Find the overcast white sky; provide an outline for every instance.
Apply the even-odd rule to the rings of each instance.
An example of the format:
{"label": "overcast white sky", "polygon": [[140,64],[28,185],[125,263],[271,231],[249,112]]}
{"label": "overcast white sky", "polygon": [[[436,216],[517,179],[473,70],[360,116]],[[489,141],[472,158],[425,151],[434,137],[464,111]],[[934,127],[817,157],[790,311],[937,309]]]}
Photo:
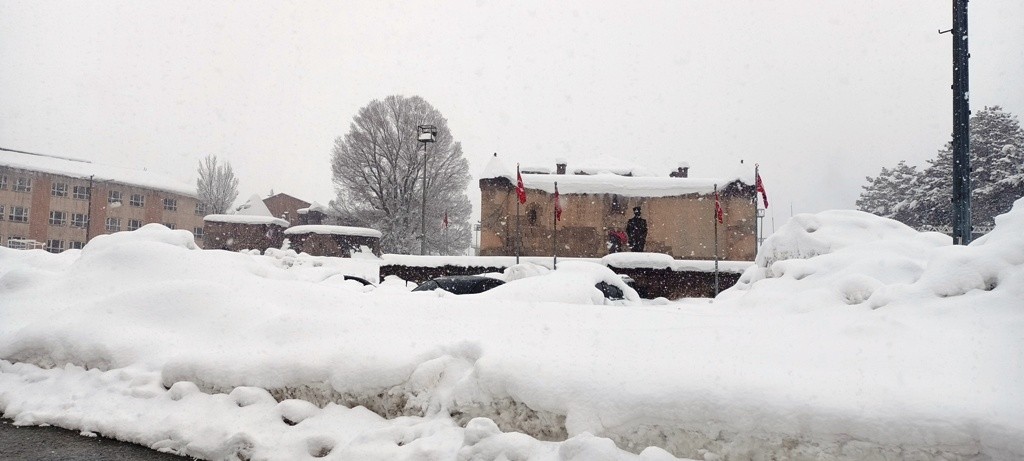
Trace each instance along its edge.
{"label": "overcast white sky", "polygon": [[[454,137],[462,142],[473,173],[480,173],[493,151],[511,163],[551,165],[558,156],[578,164],[595,155],[621,157],[668,173],[679,161],[689,161],[693,177],[733,173],[740,159],[760,163],[778,225],[790,213],[852,207],[865,177],[902,159],[920,165],[948,140],[951,129],[951,36],[936,33],[951,26],[951,0],[787,1],[735,0],[652,2],[395,2],[373,1],[329,2],[49,2],[0,0],[0,147],[67,156],[162,171],[193,183],[199,159],[211,152],[231,162],[240,180],[240,199],[272,190],[323,203],[334,198],[329,162],[333,139],[346,133],[353,115],[371,100],[393,94],[420,95],[445,114]],[[1017,0],[977,0],[970,3],[971,96],[973,109],[998,104],[1019,116],[1024,112],[1024,2]],[[467,191],[475,204],[480,198],[475,180]]]}

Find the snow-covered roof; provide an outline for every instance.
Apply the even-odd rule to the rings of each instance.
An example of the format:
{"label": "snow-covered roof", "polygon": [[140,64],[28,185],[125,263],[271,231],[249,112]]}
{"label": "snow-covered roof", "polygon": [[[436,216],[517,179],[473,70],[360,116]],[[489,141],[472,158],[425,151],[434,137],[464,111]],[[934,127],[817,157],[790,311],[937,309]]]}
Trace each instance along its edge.
{"label": "snow-covered roof", "polygon": [[237,215],[262,216],[273,217],[272,213],[263,201],[258,194],[253,194],[246,202],[235,209],[233,214]]}
{"label": "snow-covered roof", "polygon": [[[631,177],[608,173],[590,175],[565,175],[523,174],[523,184],[528,189],[537,189],[550,193],[554,193],[554,183],[557,182],[560,194],[616,194],[629,197],[664,197],[684,195],[696,193],[709,194],[713,192],[716,183],[720,189],[731,182],[738,181],[749,184],[740,177],[722,178],[682,178],[660,177]],[[515,181],[514,176],[505,176],[511,181]]]}
{"label": "snow-covered roof", "polygon": [[195,198],[197,194],[195,185],[175,179],[167,175],[143,169],[141,170],[118,166],[99,164],[87,160],[14,152],[6,150],[0,152],[0,165],[41,172],[85,179],[92,177],[95,182],[113,182],[169,192]]}
{"label": "snow-covered roof", "polygon": [[514,179],[515,171],[514,169],[509,169],[499,157],[495,153],[489,160],[481,174],[481,178],[509,177]]}
{"label": "snow-covered roof", "polygon": [[327,207],[319,203],[314,201],[309,207],[305,208],[301,208],[296,211],[300,214],[306,214],[310,212],[310,211],[323,213],[327,214]]}
{"label": "snow-covered roof", "polygon": [[[753,170],[745,165],[739,165],[731,172],[716,178],[677,178],[664,175],[653,175],[644,168],[622,160],[599,156],[580,166],[568,165],[566,174],[537,174],[532,172],[551,171],[550,168],[520,166],[525,188],[542,190],[549,193],[554,193],[554,182],[558,181],[559,193],[593,194],[608,193],[631,197],[662,197],[683,195],[695,193],[706,194],[712,193],[716,183],[720,189],[737,180],[744,184],[750,185],[754,183]],[[509,168],[495,155],[490,160],[483,170],[481,179],[505,177],[514,184],[516,181],[515,168]],[[687,162],[680,162],[679,166],[687,166]]]}
{"label": "snow-covered roof", "polygon": [[287,227],[291,224],[283,219],[270,216],[235,214],[213,214],[204,217],[204,221],[229,223],[248,224],[275,224],[282,227]]}
{"label": "snow-covered roof", "polygon": [[598,155],[600,156],[589,157],[580,161],[575,164],[570,161],[567,165],[567,173],[592,175],[606,173],[611,173],[621,175],[629,174],[636,177],[646,177],[661,176],[652,172],[647,168],[643,166],[621,158],[617,158]]}
{"label": "snow-covered roof", "polygon": [[354,236],[378,238],[382,238],[382,233],[374,229],[368,228],[331,225],[301,225],[291,227],[285,230],[285,235],[303,234],[310,233]]}

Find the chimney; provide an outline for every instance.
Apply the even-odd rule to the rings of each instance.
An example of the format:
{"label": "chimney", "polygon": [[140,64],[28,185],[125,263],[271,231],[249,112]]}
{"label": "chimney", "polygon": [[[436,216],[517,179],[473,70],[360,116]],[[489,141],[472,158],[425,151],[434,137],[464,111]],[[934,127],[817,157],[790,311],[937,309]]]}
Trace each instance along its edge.
{"label": "chimney", "polygon": [[688,174],[689,166],[687,162],[680,162],[676,170],[670,173],[670,177],[683,178],[687,178]]}
{"label": "chimney", "polygon": [[556,174],[561,175],[562,175],[566,174],[567,164],[567,163],[564,159],[558,158],[560,159],[556,159]]}

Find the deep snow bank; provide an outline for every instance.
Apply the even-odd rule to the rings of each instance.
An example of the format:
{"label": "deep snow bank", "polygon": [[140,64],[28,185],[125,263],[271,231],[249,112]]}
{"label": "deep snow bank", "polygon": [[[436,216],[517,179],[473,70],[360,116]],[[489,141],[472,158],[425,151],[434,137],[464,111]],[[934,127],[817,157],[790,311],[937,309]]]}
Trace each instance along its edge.
{"label": "deep snow bank", "polygon": [[[191,249],[176,232],[157,227],[114,235],[69,256],[0,250],[1,272],[0,359],[52,367],[70,363],[100,370],[141,369],[169,388],[192,386],[211,395],[246,388],[262,388],[278,400],[301,398],[326,408],[331,403],[365,406],[378,415],[438,418],[483,429],[473,417],[485,416],[499,427],[553,440],[596,433],[636,452],[651,444],[688,457],[846,459],[915,457],[921,459],[1019,458],[1024,455],[1024,368],[1024,315],[1019,301],[1024,293],[1024,206],[1019,202],[989,236],[968,247],[952,247],[944,236],[915,233],[889,221],[857,213],[832,212],[800,217],[767,242],[765,254],[737,286],[712,303],[653,305],[582,305],[526,299],[446,296],[384,285],[372,291],[339,281],[349,262],[312,264],[297,255],[253,255]],[[24,398],[13,411],[9,401],[32,390],[30,382],[0,386],[0,405],[17,417],[46,406]]]}

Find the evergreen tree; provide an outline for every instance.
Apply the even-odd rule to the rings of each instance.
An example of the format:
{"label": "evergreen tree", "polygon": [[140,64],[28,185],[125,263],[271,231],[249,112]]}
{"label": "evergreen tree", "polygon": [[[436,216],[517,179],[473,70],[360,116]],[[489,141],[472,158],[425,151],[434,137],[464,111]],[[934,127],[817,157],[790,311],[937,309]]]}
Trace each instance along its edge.
{"label": "evergreen tree", "polygon": [[1024,134],[1016,117],[1003,111],[998,105],[978,112],[971,120],[971,146],[973,191],[972,196],[972,220],[975,225],[993,225],[994,216],[1008,211],[1013,202],[1024,194],[1021,182],[1024,171],[1021,153],[1024,149]]}
{"label": "evergreen tree", "polygon": [[[1002,110],[998,105],[980,110],[970,120],[971,139],[970,143],[972,194],[971,198],[972,222],[974,226],[991,226],[995,216],[1008,211],[1014,201],[1024,196],[1024,132],[1015,116]],[[876,178],[867,177],[868,182],[856,203],[858,209],[898,220],[914,227],[950,225],[952,213],[952,147],[948,142],[921,172],[901,161],[894,169],[883,168]]]}
{"label": "evergreen tree", "polygon": [[864,190],[856,203],[859,210],[866,211],[881,216],[899,220],[912,226],[919,225],[917,221],[918,209],[918,201],[916,192],[920,175],[915,166],[907,165],[905,161],[901,160],[894,169],[883,168],[880,174],[876,178],[866,177],[869,184],[862,186]]}

